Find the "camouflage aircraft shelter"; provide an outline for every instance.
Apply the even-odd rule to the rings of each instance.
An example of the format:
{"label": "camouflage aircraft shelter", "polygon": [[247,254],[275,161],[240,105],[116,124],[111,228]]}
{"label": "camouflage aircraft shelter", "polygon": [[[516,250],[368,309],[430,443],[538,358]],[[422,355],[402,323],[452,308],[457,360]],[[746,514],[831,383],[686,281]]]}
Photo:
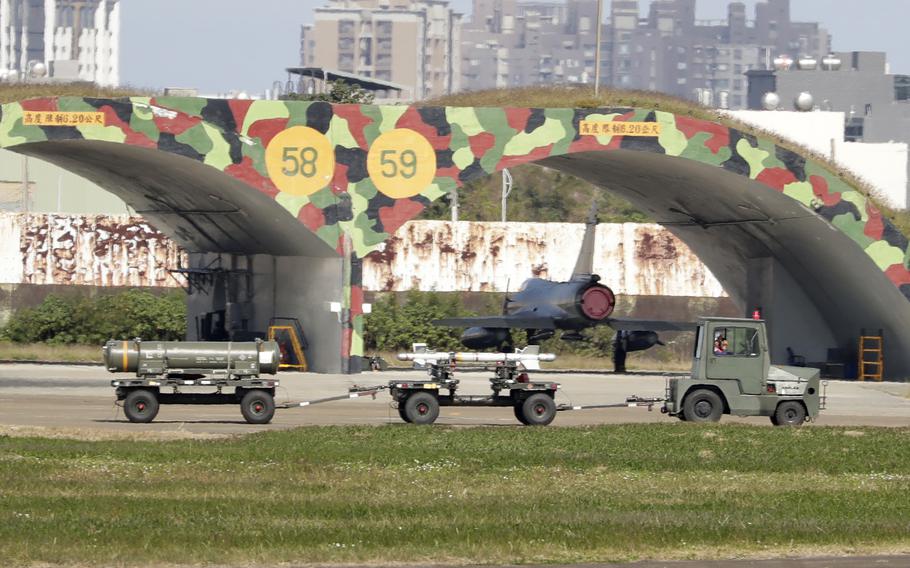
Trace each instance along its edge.
{"label": "camouflage aircraft shelter", "polygon": [[[326,372],[356,372],[362,348],[361,258],[377,250],[400,225],[467,181],[531,161],[578,176],[622,195],[684,240],[705,262],[746,314],[759,305],[770,325],[773,360],[782,360],[788,347],[814,361],[824,361],[829,347],[853,351],[861,328],[885,330],[885,376],[905,376],[910,370],[910,278],[907,241],[863,194],[816,161],[722,124],[654,110],[630,108],[570,109],[419,107],[157,97],[124,99],[50,98],[7,104],[0,109],[0,146],[62,166],[113,192],[192,252],[192,267],[200,272],[242,270],[246,279],[242,313],[251,329],[264,329],[272,315],[300,317],[308,337],[311,368]],[[190,338],[194,316],[231,299],[225,292],[190,295]]]}

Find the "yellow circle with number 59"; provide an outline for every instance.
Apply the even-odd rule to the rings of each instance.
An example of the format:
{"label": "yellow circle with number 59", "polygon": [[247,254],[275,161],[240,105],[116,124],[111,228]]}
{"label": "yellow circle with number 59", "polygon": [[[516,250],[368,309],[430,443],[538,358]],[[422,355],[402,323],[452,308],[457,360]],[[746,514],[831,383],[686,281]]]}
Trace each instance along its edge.
{"label": "yellow circle with number 59", "polygon": [[294,126],[277,134],[270,142],[266,150],[266,165],[270,178],[281,191],[300,196],[307,196],[327,186],[333,177],[335,163],[333,146],[326,136],[312,128],[303,126]]}
{"label": "yellow circle with number 59", "polygon": [[437,168],[435,151],[425,137],[413,130],[401,128],[383,133],[371,144],[367,159],[367,168],[371,179],[379,191],[392,198],[405,198],[420,194],[431,184],[436,175]]}

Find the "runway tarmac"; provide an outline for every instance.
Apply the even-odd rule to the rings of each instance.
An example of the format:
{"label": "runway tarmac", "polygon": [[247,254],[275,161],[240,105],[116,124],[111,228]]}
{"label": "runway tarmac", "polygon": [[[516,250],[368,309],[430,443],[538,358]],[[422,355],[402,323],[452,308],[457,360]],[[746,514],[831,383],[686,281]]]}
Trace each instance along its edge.
{"label": "runway tarmac", "polygon": [[[244,422],[237,406],[203,406],[163,405],[157,419],[151,424],[129,424],[115,401],[111,380],[118,376],[107,373],[102,367],[9,364],[0,366],[0,432],[34,432],[38,431],[116,433],[156,432],[160,436],[219,436],[313,425],[369,424],[399,423],[399,418],[387,393],[379,393],[375,400],[368,397],[294,409],[279,409],[271,425],[254,426]],[[910,426],[910,384],[831,381],[828,385],[828,408],[814,424],[849,426]],[[663,397],[666,377],[640,374],[628,375],[580,374],[537,374],[562,385],[557,397],[559,403],[590,404],[623,402],[628,395]],[[424,376],[422,371],[388,371],[355,375],[322,375],[310,373],[281,373],[277,401],[303,401],[347,393],[348,386],[384,384],[393,379],[415,379]],[[623,408],[561,412],[552,425],[561,426],[674,421],[654,408],[651,412],[643,408]],[[510,408],[478,408],[450,407],[442,409],[437,423],[451,425],[517,425]],[[489,394],[488,378],[486,373],[462,373],[460,394]],[[768,418],[740,418],[725,416],[721,421],[770,425]]]}

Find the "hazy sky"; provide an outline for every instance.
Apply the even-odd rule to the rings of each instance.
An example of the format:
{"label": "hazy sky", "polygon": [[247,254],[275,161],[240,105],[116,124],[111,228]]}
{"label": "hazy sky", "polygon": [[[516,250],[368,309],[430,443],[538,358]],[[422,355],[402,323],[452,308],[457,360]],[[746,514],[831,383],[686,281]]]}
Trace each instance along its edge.
{"label": "hazy sky", "polygon": [[[123,83],[137,87],[196,87],[205,95],[236,90],[261,93],[275,81],[285,79],[284,67],[298,64],[300,25],[311,21],[312,8],[325,4],[324,0],[122,0],[121,70]],[[910,74],[910,51],[906,46],[910,16],[910,0],[790,0],[793,20],[820,21],[833,35],[834,49],[839,51],[868,50],[887,52],[892,72]],[[725,17],[728,0],[698,0],[698,18],[717,19]],[[470,12],[471,0],[453,0],[453,6],[466,14]],[[755,0],[745,0],[749,19],[753,18]],[[643,12],[650,2],[641,0]],[[609,0],[605,0],[605,12],[608,12]]]}

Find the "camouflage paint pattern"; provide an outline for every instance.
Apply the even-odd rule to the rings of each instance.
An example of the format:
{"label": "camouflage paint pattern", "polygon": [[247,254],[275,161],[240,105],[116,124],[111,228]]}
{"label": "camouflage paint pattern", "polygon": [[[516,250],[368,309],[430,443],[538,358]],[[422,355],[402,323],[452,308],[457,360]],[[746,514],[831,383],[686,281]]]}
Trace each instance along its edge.
{"label": "camouflage paint pattern", "polygon": [[[0,148],[48,140],[100,140],[160,150],[200,161],[241,181],[272,198],[345,258],[344,356],[362,354],[362,318],[361,258],[377,249],[403,223],[417,216],[428,204],[471,180],[510,167],[552,156],[591,151],[636,150],[692,159],[755,180],[804,204],[854,241],[905,296],[910,297],[907,240],[879,211],[868,198],[824,166],[762,138],[716,123],[649,109],[480,108],[343,105],[319,103],[160,97],[117,99],[67,98],[36,99],[3,105],[0,113]],[[334,149],[334,168],[323,187],[304,196],[281,191],[269,175],[265,152],[274,137],[295,126],[306,126],[325,136]],[[379,136],[395,129],[409,129],[427,141],[435,154],[435,177],[415,195],[395,199],[378,190],[367,167],[369,149]],[[659,124],[659,136],[641,136],[580,133],[582,120]],[[59,113],[104,113],[103,121],[80,123],[76,114],[68,116]],[[35,125],[34,113],[44,118]]]}

